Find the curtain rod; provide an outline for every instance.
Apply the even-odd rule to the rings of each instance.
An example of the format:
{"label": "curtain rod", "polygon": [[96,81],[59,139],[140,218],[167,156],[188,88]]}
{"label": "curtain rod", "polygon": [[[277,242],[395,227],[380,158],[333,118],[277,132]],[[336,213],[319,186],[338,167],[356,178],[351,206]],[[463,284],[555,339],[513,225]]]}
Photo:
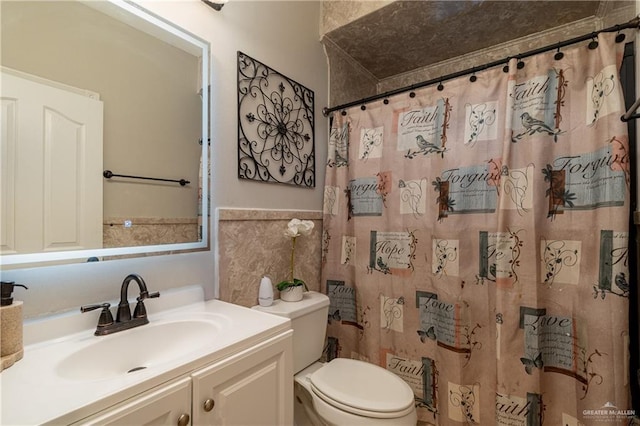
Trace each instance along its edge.
{"label": "curtain rod", "polygon": [[513,58],[520,60],[524,58],[567,46],[594,38],[600,33],[605,32],[616,32],[630,28],[640,28],[640,17],[638,16],[626,23],[616,25],[580,36],[563,41],[543,47],[531,50],[517,55],[511,56],[495,61],[432,79],[375,95],[351,102],[329,108],[327,107],[323,108],[323,115],[328,116],[331,112],[359,105],[363,105],[367,103],[395,95],[452,79],[477,72],[503,64],[507,64]]}

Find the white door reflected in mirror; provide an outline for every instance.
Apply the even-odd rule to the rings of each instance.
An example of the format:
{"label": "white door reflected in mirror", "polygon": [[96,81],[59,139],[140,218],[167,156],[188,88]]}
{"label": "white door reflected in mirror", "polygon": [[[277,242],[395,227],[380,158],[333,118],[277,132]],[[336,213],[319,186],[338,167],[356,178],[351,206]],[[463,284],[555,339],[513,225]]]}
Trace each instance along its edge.
{"label": "white door reflected in mirror", "polygon": [[99,175],[102,167],[103,106],[98,96],[8,69],[2,69],[1,77],[2,93],[2,131],[0,135],[2,154],[1,186],[3,192],[0,241],[1,255],[102,248],[102,183]]}

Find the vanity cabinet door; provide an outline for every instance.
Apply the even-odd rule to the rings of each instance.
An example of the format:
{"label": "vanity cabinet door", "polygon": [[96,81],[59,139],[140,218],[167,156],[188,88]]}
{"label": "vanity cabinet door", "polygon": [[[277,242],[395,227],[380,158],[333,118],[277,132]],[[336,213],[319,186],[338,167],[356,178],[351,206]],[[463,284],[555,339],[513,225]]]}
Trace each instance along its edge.
{"label": "vanity cabinet door", "polygon": [[156,388],[139,396],[131,398],[122,403],[79,422],[74,425],[108,425],[133,426],[152,425],[156,426],[165,425],[176,425],[185,426],[193,424],[190,419],[191,411],[191,379],[187,377],[170,384]]}
{"label": "vanity cabinet door", "polygon": [[193,425],[240,425],[244,426],[257,425],[263,426],[270,425],[284,426],[293,424],[293,394],[292,329],[287,332],[193,373]]}

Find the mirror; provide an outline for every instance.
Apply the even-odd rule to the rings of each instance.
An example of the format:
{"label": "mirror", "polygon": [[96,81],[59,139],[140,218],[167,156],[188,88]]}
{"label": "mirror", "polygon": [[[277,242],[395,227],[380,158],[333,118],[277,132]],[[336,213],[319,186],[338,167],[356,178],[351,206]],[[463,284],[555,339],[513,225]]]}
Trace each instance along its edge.
{"label": "mirror", "polygon": [[1,160],[0,262],[2,269],[119,258],[127,256],[208,248],[208,201],[209,170],[208,131],[209,43],[128,1],[118,0],[83,1],[32,1],[0,2],[0,63],[2,74],[0,93],[2,99]]}

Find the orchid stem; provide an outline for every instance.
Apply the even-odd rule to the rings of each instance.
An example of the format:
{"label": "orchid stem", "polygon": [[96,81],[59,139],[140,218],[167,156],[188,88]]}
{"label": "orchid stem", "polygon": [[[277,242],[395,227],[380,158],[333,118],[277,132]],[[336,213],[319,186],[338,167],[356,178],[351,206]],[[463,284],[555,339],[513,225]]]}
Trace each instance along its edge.
{"label": "orchid stem", "polygon": [[292,247],[291,252],[290,271],[290,276],[291,280],[290,281],[293,286],[294,282],[294,255],[295,247],[296,237],[292,237]]}

